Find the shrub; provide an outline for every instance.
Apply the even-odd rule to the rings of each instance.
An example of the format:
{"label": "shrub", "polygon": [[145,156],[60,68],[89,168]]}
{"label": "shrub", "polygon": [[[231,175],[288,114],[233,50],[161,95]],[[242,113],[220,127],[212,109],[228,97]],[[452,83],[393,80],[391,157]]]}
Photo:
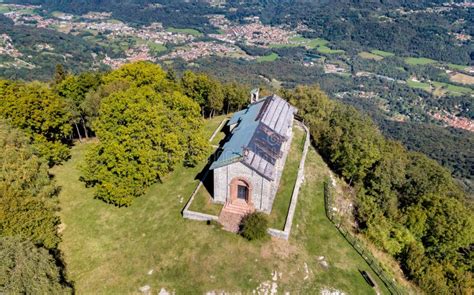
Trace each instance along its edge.
{"label": "shrub", "polygon": [[242,236],[249,240],[257,240],[261,239],[265,237],[268,226],[268,221],[266,216],[263,213],[255,212],[249,214],[244,217],[241,223],[241,232]]}

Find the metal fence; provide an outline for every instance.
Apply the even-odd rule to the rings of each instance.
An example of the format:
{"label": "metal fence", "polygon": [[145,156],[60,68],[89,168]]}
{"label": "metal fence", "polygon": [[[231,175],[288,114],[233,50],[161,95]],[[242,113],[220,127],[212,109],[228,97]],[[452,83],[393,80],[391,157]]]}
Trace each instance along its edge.
{"label": "metal fence", "polygon": [[378,262],[371,253],[371,252],[367,250],[361,241],[354,235],[349,231],[344,228],[341,221],[336,214],[334,214],[332,205],[334,202],[333,196],[327,180],[324,183],[324,191],[325,211],[328,218],[335,226],[344,237],[360,255],[366,262],[373,271],[379,278],[384,284],[388,290],[392,294],[400,295],[404,293],[394,284],[394,279],[385,272]]}

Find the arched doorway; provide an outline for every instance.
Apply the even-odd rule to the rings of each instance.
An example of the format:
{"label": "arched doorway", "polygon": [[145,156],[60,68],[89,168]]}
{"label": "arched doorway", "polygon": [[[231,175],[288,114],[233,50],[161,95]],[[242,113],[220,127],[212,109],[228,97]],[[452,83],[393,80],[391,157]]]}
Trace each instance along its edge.
{"label": "arched doorway", "polygon": [[252,187],[249,181],[241,177],[237,177],[232,180],[231,183],[230,191],[231,195],[231,201],[232,203],[237,202],[242,203],[244,202],[251,206],[252,202]]}

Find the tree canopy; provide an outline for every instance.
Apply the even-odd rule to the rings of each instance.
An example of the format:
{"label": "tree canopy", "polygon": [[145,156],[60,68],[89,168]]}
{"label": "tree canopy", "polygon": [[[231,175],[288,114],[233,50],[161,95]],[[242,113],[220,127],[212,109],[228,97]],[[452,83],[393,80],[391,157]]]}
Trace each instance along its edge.
{"label": "tree canopy", "polygon": [[9,124],[22,130],[31,138],[34,147],[40,156],[48,160],[49,164],[53,164],[58,163],[68,158],[69,154],[68,144],[71,131],[70,119],[71,115],[67,110],[65,102],[49,87],[46,84],[35,82],[25,84],[20,82],[0,81],[0,116],[6,119]]}
{"label": "tree canopy", "polygon": [[34,244],[29,241],[10,237],[0,237],[0,293],[5,294],[73,294],[72,289],[69,285],[64,283],[64,277],[53,256],[49,254],[47,250],[43,248],[37,248]]}
{"label": "tree canopy", "polygon": [[57,209],[57,201],[56,197],[58,190],[48,173],[48,167],[45,162],[34,154],[32,149],[28,144],[27,138],[18,131],[11,128],[0,122],[0,146],[2,150],[0,158],[0,236],[18,236],[30,240],[36,244],[44,246],[50,249],[56,248],[59,241],[57,230],[60,220],[56,213]]}
{"label": "tree canopy", "polygon": [[198,104],[179,91],[179,86],[166,79],[166,73],[158,66],[146,63],[138,63],[125,66],[104,77],[104,81],[109,84],[119,81],[125,81],[129,83],[129,88],[111,93],[101,101],[98,118],[94,123],[94,129],[99,140],[98,144],[94,146],[88,155],[84,171],[84,179],[87,183],[97,187],[97,197],[107,202],[120,206],[129,206],[133,199],[143,194],[147,187],[159,180],[178,165],[194,165],[205,157],[206,153],[207,143],[202,134],[202,120]]}

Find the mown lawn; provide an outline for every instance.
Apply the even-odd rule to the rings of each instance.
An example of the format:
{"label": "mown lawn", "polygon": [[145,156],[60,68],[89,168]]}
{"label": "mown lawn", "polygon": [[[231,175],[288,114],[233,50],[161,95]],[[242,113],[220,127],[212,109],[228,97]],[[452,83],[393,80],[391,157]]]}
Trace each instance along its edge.
{"label": "mown lawn", "polygon": [[444,89],[452,95],[456,96],[462,95],[466,95],[474,92],[471,88],[465,87],[460,86],[442,82],[436,82],[434,81],[432,82],[434,86]]}
{"label": "mown lawn", "polygon": [[432,81],[431,83],[421,82],[411,80],[407,80],[407,84],[409,87],[421,89],[428,92],[441,96],[445,95],[447,93],[450,95],[455,96],[466,95],[474,93],[474,91],[470,88],[442,82]]}
{"label": "mown lawn", "polygon": [[[298,294],[317,294],[323,289],[337,289],[349,294],[375,294],[360,274],[358,269],[370,271],[363,260],[340,235],[324,214],[323,181],[328,172],[328,168],[314,149],[310,150],[306,164],[306,180],[301,190],[290,242],[269,239],[261,242],[249,242],[238,236],[221,230],[215,226],[183,219],[180,214],[186,200],[197,184],[197,176],[205,164],[192,168],[179,168],[163,179],[163,183],[152,186],[145,195],[135,200],[130,208],[118,208],[93,199],[93,189],[87,188],[79,181],[80,173],[77,166],[83,162],[85,152],[92,142],[73,146],[71,159],[63,165],[55,167],[52,171],[62,189],[59,197],[61,209],[60,213],[63,224],[61,248],[66,262],[69,278],[74,281],[78,294],[112,294],[139,293],[138,287],[149,285],[153,294],[158,293],[161,288],[181,294],[201,294],[208,291],[220,291],[250,293],[262,283],[272,281],[272,272],[278,272],[276,282],[279,293],[287,291]],[[220,121],[208,122],[208,130],[214,130]],[[329,265],[326,269],[317,258],[321,256]]]}
{"label": "mown lawn", "polygon": [[[194,198],[189,208],[189,210],[193,211],[213,215],[218,217],[224,205],[213,203],[211,194],[206,186],[202,185],[199,189]],[[212,178],[212,173],[210,173],[204,183],[212,183],[209,178]]]}
{"label": "mown lawn", "polygon": [[[3,4],[0,4],[0,13],[2,14],[10,12],[11,10],[7,5]],[[0,1],[0,3],[4,2],[2,1]]]}
{"label": "mown lawn", "polygon": [[289,153],[286,160],[285,167],[280,180],[280,185],[272,207],[272,211],[269,217],[269,226],[272,228],[283,230],[284,228],[287,215],[294,187],[296,182],[298,170],[304,145],[305,133],[301,128],[295,126],[293,129],[294,134]]}
{"label": "mown lawn", "polygon": [[163,52],[167,50],[167,47],[165,45],[154,43],[156,42],[148,42],[147,44],[151,51],[156,54],[157,53]]}

